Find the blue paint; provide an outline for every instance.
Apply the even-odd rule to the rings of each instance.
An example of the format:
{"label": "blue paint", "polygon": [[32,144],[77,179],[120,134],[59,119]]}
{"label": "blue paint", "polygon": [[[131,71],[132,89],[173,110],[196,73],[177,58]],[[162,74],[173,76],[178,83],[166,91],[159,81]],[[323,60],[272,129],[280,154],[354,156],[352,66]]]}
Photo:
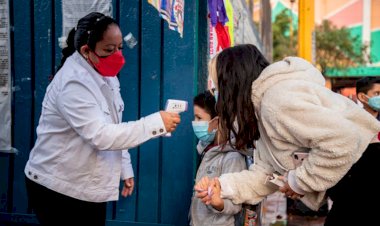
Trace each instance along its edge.
{"label": "blue paint", "polygon": [[35,100],[34,107],[34,127],[36,128],[38,124],[39,119],[41,112],[41,105],[45,94],[46,88],[49,82],[49,77],[54,73],[52,64],[52,58],[55,54],[52,51],[53,39],[56,35],[52,35],[52,1],[34,0],[34,45],[35,51],[33,57],[35,58],[34,73],[34,88],[35,86],[34,95]]}
{"label": "blue paint", "polygon": [[32,41],[33,37],[32,12],[33,6],[30,1],[15,1],[13,5],[14,23],[14,37],[13,41],[14,45],[13,59],[14,71],[14,85],[20,87],[20,90],[15,92],[13,98],[14,105],[13,126],[13,146],[19,150],[19,154],[15,156],[14,162],[13,201],[13,205],[12,210],[16,212],[27,213],[27,199],[23,171],[31,149],[34,142],[34,130],[33,123],[34,119],[33,104],[34,103],[33,84],[35,76],[33,69],[34,58],[33,45]]}
{"label": "blue paint", "polygon": [[10,158],[9,154],[0,153],[0,179],[1,177],[0,184],[0,212],[4,212],[8,211],[8,203],[9,203],[8,199],[11,198],[8,193],[8,189],[9,185],[8,183],[9,177],[8,179],[9,171],[9,164]]}
{"label": "blue paint", "polygon": [[[123,114],[123,121],[129,121],[138,119],[140,116],[139,104],[140,94],[140,68],[139,64],[140,54],[140,44],[141,42],[139,33],[140,21],[140,1],[120,1],[119,6],[121,8],[113,10],[119,15],[119,25],[124,36],[130,32],[132,33],[139,43],[132,50],[127,47],[123,48],[123,53],[126,59],[126,63],[119,76],[121,91],[125,106],[125,110]],[[131,197],[126,198],[120,197],[116,205],[116,219],[118,220],[135,221],[137,213],[136,209],[137,201],[138,183],[139,173],[137,169],[138,163],[138,152],[139,148],[135,148],[130,150],[129,150],[134,171],[135,179],[135,188]]]}
{"label": "blue paint", "polygon": [[[144,29],[140,32],[140,47],[141,51],[140,66],[140,116],[145,116],[160,110],[160,95],[161,63],[161,20],[157,15],[157,11],[150,5],[146,1],[142,1],[141,20],[141,25]],[[159,161],[161,149],[159,139],[154,139],[140,146],[139,155],[139,161],[137,167],[139,172],[137,214],[137,221],[148,222],[160,222],[159,215],[159,177],[160,162]]]}
{"label": "blue paint", "polygon": [[[162,223],[178,225],[184,225],[188,224],[186,216],[188,215],[191,200],[193,181],[193,159],[195,150],[193,145],[191,122],[193,119],[193,109],[190,103],[188,111],[181,114],[181,123],[171,138],[163,140],[162,173],[162,201],[160,206],[162,218]],[[194,76],[197,76],[197,70],[194,66],[196,61],[197,47],[195,47],[197,36],[197,31],[188,28],[194,26],[195,16],[191,19],[191,15],[196,15],[196,1],[186,1],[185,14],[184,34],[183,39],[179,38],[179,34],[170,30],[164,25],[163,53],[163,57],[165,64],[163,64],[163,99],[165,100],[169,98],[186,100],[191,103],[194,95],[194,86],[198,86],[194,82]],[[182,214],[173,214],[173,209],[177,212]]]}
{"label": "blue paint", "polygon": [[53,68],[53,74],[57,69],[60,64],[62,54],[61,53],[61,49],[59,46],[58,38],[62,36],[62,0],[55,0],[53,1],[54,5],[54,27],[53,25],[54,31],[54,37],[52,38],[52,42],[54,43],[53,60],[52,64]]}

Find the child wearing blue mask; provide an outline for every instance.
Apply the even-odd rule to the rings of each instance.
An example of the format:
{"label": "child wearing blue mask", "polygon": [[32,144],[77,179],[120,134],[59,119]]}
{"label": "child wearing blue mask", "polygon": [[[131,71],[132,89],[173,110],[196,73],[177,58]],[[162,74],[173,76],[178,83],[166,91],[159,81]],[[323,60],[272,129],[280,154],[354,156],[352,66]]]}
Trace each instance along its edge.
{"label": "child wearing blue mask", "polygon": [[[234,149],[227,143],[224,147],[218,143],[224,143],[217,139],[219,138],[217,129],[218,119],[215,109],[215,99],[209,90],[198,95],[194,99],[194,112],[195,118],[192,124],[195,134],[199,140],[197,147],[197,150],[200,155],[200,162],[196,177],[196,183],[203,177],[206,176],[210,178],[215,178],[225,173],[239,172],[247,168],[245,160],[245,156]],[[191,216],[191,220],[190,225],[197,226],[205,226],[220,225],[231,226],[235,225],[235,218],[237,218],[243,206],[239,205],[233,204],[231,200],[224,200],[220,198],[220,194],[209,194],[218,198],[214,199],[214,201],[207,205],[193,195],[190,212]]]}
{"label": "child wearing blue mask", "polygon": [[363,77],[356,82],[356,88],[357,98],[363,105],[364,109],[374,116],[375,117],[380,121],[380,113],[379,115],[380,107],[380,78],[376,77]]}

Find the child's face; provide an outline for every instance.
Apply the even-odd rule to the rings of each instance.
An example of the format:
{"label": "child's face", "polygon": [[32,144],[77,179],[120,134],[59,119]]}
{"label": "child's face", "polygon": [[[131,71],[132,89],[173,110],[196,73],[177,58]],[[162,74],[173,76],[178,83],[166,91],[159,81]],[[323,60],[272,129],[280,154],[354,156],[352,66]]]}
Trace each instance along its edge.
{"label": "child's face", "polygon": [[211,119],[210,113],[209,115],[203,108],[202,108],[196,105],[194,105],[194,121],[210,121]]}
{"label": "child's face", "polygon": [[361,103],[363,103],[366,107],[368,104],[369,98],[375,97],[376,96],[380,96],[380,84],[377,83],[373,84],[373,85],[371,89],[369,89],[367,93],[360,92],[357,97]]}
{"label": "child's face", "polygon": [[367,96],[370,97],[379,96],[380,94],[380,84],[376,83],[372,85],[374,86],[369,90],[368,89]]}

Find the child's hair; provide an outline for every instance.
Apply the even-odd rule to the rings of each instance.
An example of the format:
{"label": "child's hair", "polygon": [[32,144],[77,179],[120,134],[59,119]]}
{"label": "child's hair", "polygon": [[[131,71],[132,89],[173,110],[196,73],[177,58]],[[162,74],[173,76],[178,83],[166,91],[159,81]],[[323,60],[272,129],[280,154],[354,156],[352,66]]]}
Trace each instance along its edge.
{"label": "child's hair", "polygon": [[91,50],[95,50],[96,43],[103,39],[103,35],[110,25],[114,25],[118,26],[117,22],[112,18],[101,13],[96,12],[92,12],[80,19],[77,24],[76,28],[72,28],[68,35],[66,42],[68,46],[62,50],[62,56],[61,63],[57,71],[62,67],[67,58],[73,54],[76,50],[80,52],[80,48],[84,45],[88,45]]}
{"label": "child's hair", "polygon": [[374,84],[380,84],[380,78],[376,77],[370,77],[366,76],[368,77],[364,77],[358,80],[357,79],[356,86],[356,94],[361,93],[367,94],[367,92],[371,89],[372,89]]}
{"label": "child's hair", "polygon": [[216,72],[216,66],[217,56],[219,55],[216,55],[212,58],[211,58],[208,64],[208,73],[210,77],[213,81],[216,87],[218,87],[218,83],[217,85],[218,80]]}
{"label": "child's hair", "polygon": [[212,118],[216,117],[217,115],[215,108],[215,104],[216,102],[214,97],[211,93],[211,92],[207,90],[207,91],[201,93],[194,97],[193,102],[193,104],[198,106],[206,111],[211,117]]}

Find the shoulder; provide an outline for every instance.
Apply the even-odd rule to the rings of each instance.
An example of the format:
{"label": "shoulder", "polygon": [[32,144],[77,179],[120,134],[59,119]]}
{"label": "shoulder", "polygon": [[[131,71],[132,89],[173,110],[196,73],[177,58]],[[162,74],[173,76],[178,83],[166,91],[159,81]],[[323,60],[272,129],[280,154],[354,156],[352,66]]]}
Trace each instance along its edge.
{"label": "shoulder", "polygon": [[[279,82],[271,87],[267,89],[263,96],[263,104],[267,104],[269,101],[277,105],[291,104],[293,102],[291,98],[303,99],[307,100],[312,99],[317,96],[320,91],[326,89],[326,88],[320,86],[310,82],[303,80],[293,81],[295,80],[284,80]],[[288,100],[285,103],[284,100]]]}
{"label": "shoulder", "polygon": [[83,67],[74,60],[70,58],[69,57],[61,69],[60,72],[65,80],[73,80],[86,82],[88,81],[90,77],[90,73]]}
{"label": "shoulder", "polygon": [[244,161],[245,163],[245,156],[240,153],[237,151],[229,151],[231,152],[226,152],[224,155],[224,161]]}
{"label": "shoulder", "polygon": [[245,169],[247,169],[247,165],[245,160],[245,156],[244,156],[238,152],[226,152],[222,162],[222,168],[223,173],[232,172],[239,172]]}
{"label": "shoulder", "polygon": [[336,94],[324,87],[307,81],[301,80],[296,81],[292,80],[284,80],[269,88],[264,94],[261,103],[260,109],[260,113],[261,117],[267,118],[276,117],[280,117],[290,115],[290,117],[293,113],[302,111],[307,112],[319,106],[322,106],[331,102],[331,100],[335,98]]}

